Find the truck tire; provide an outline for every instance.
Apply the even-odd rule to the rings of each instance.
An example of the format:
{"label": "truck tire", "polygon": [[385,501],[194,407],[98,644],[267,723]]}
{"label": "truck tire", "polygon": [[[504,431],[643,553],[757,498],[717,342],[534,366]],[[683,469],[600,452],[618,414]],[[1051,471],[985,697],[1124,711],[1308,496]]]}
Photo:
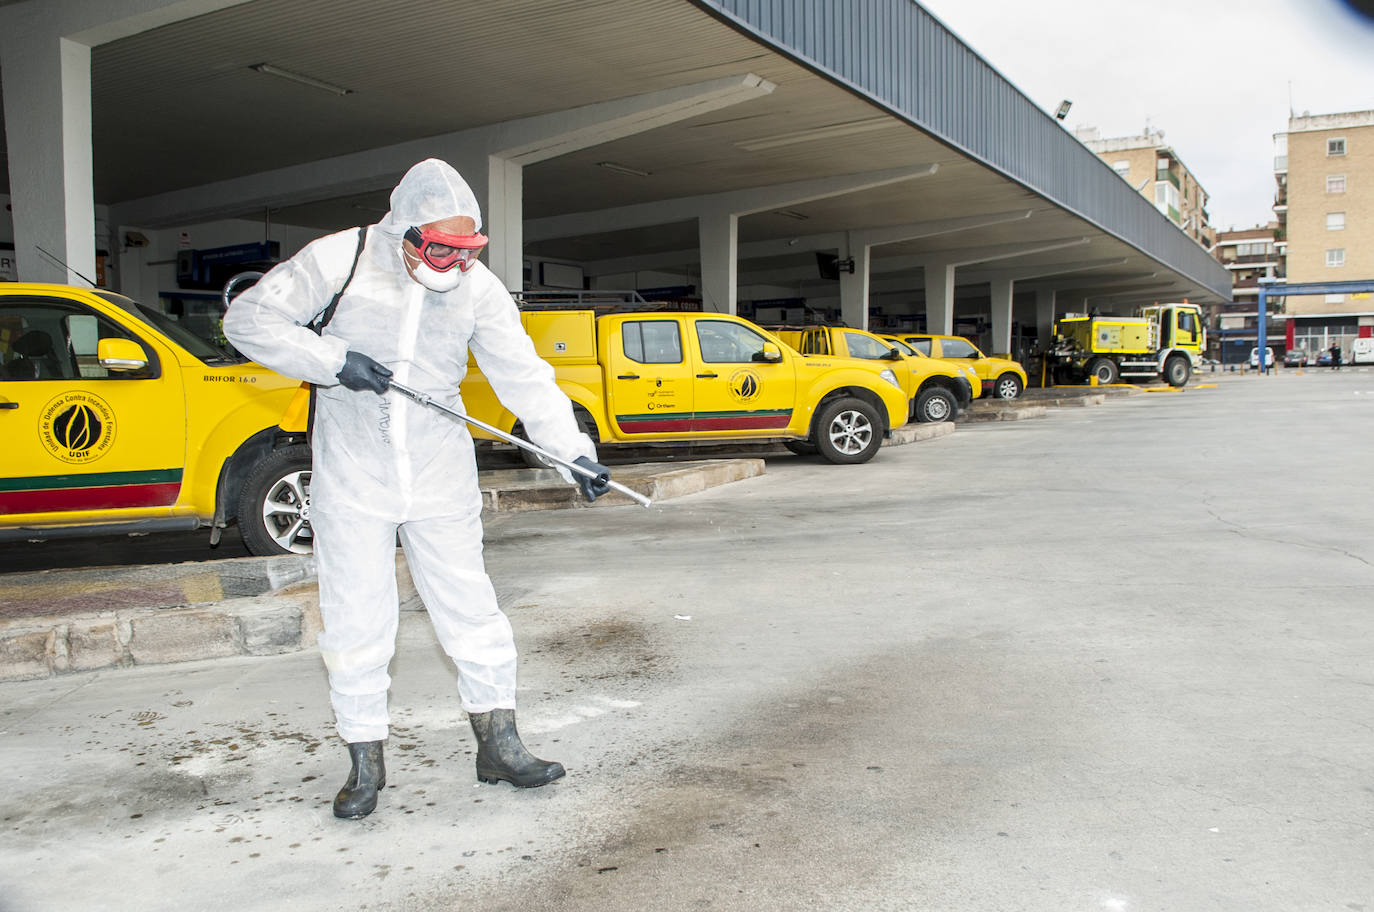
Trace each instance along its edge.
{"label": "truck tire", "polygon": [[1006,400],[1013,400],[1019,397],[1023,389],[1023,385],[1018,375],[1008,372],[998,377],[994,386],[994,396],[999,399]]}
{"label": "truck tire", "polygon": [[953,393],[946,388],[937,386],[925,389],[917,396],[915,411],[916,421],[924,423],[937,423],[954,420],[958,413],[957,402]]}
{"label": "truck tire", "polygon": [[834,464],[856,464],[868,462],[882,445],[882,421],[876,409],[859,398],[843,397],[830,402],[823,407],[817,417],[814,438],[820,455]]}
{"label": "truck tire", "polygon": [[1119,369],[1116,363],[1108,358],[1096,358],[1088,366],[1088,374],[1090,378],[1096,376],[1098,385],[1110,385],[1116,383],[1120,376]]}
{"label": "truck tire", "polygon": [[308,554],[313,550],[313,537],[309,523],[309,497],[311,473],[311,451],[308,445],[292,445],[275,450],[262,458],[251,468],[240,494],[237,511],[237,520],[243,540],[250,553],[260,556],[280,555],[289,553]]}
{"label": "truck tire", "polygon": [[816,455],[819,451],[818,445],[808,440],[794,440],[784,440],[783,444],[788,450],[797,455],[802,456],[811,456]]}
{"label": "truck tire", "polygon": [[1166,361],[1163,374],[1166,381],[1171,387],[1184,387],[1191,376],[1191,365],[1188,359],[1180,355],[1172,355]]}

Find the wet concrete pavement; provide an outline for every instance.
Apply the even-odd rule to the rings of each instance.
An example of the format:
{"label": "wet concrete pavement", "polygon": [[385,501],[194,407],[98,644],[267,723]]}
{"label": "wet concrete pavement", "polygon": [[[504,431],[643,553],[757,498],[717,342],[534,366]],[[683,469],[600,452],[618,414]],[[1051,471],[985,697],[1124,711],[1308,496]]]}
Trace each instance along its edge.
{"label": "wet concrete pavement", "polygon": [[394,671],[388,784],[376,814],[358,823],[333,820],[328,803],[346,772],[346,755],[333,735],[323,674],[314,653],[106,671],[3,686],[0,735],[9,781],[0,801],[0,909],[541,909],[1341,910],[1374,907],[1374,783],[1369,774],[1374,515],[1355,509],[1374,436],[1374,375],[1244,378],[1176,396],[1138,396],[1029,422],[979,424],[923,446],[885,449],[871,465],[844,469],[801,458],[771,459],[767,475],[663,505],[494,517],[488,525],[488,564],[521,646],[521,728],[534,751],[567,764],[569,777],[537,791],[478,785],[450,670],[420,612],[405,613]]}

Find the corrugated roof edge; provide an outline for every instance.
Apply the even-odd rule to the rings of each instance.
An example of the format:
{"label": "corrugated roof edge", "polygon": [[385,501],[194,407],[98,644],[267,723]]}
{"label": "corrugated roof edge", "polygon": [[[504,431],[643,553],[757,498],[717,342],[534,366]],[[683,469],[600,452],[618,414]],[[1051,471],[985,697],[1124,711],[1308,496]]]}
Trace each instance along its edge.
{"label": "corrugated roof edge", "polygon": [[[936,17],[914,0],[864,0],[862,7],[870,14],[856,21],[845,14],[854,7],[807,0],[689,0],[727,24],[911,123],[942,143],[1009,178],[1052,203],[1080,217],[1225,300],[1231,299],[1230,275],[1211,255],[1120,179],[1118,175]],[[966,89],[916,79],[924,64],[916,49],[936,41],[951,44],[956,57],[947,68],[952,76],[971,65],[986,70],[994,80],[976,104],[959,104],[955,96]],[[910,84],[895,87],[910,100],[893,97],[872,82],[876,73],[861,73],[886,54],[889,60],[911,55]],[[991,120],[957,122],[956,114],[1002,110],[1014,124],[1000,124]],[[872,25],[879,19],[893,20],[915,15],[912,28],[879,30]],[[1067,170],[1051,154],[1079,156]],[[1042,130],[1038,138],[1017,133],[1018,126]],[[1001,99],[1020,107],[1010,111],[997,103]],[[1075,182],[1063,177],[1071,171],[1079,177]],[[882,73],[888,84],[898,74]],[[805,45],[825,43],[813,52]]]}

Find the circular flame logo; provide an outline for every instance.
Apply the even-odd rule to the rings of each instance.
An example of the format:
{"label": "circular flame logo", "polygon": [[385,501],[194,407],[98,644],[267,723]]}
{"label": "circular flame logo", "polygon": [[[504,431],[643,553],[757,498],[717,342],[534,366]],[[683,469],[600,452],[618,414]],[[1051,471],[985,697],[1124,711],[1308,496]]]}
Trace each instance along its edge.
{"label": "circular flame logo", "polygon": [[79,464],[92,462],[104,456],[114,442],[116,427],[114,411],[106,401],[92,393],[84,391],[71,391],[54,398],[44,408],[40,414],[38,431],[41,442],[52,456],[66,463]]}
{"label": "circular flame logo", "polygon": [[761,392],[762,384],[758,375],[753,371],[745,369],[735,372],[731,377],[729,383],[730,392],[735,399],[740,402],[748,402],[758,397]]}

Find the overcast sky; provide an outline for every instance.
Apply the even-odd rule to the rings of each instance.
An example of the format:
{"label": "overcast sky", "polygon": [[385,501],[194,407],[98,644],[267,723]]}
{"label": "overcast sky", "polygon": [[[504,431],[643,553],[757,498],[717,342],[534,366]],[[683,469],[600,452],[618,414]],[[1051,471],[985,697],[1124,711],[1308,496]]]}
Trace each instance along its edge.
{"label": "overcast sky", "polygon": [[1273,217],[1272,133],[1286,131],[1291,87],[1292,109],[1317,114],[1374,109],[1374,24],[1355,13],[1341,0],[1049,0],[918,0],[1038,105],[1052,112],[1063,98],[1074,101],[1066,126],[1097,126],[1103,138],[1141,134],[1146,124],[1165,132],[1165,140],[1208,192],[1211,223],[1220,230],[1263,224]]}

